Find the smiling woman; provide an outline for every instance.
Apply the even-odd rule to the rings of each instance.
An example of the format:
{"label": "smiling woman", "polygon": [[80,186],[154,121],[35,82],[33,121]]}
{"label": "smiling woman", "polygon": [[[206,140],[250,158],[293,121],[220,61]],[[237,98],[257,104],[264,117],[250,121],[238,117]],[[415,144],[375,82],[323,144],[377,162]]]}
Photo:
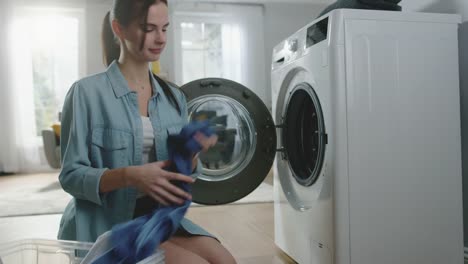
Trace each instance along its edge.
{"label": "smiling woman", "polygon": [[2,148],[0,170],[10,172],[35,172],[49,170],[45,158],[42,144],[41,131],[47,129],[55,122],[62,106],[66,92],[70,86],[84,71],[82,58],[84,40],[82,36],[84,15],[82,8],[69,8],[65,9],[27,6],[17,4],[13,1],[6,1],[11,3],[8,8],[9,15],[5,18],[7,23],[2,26],[8,34],[4,43],[7,56],[2,56],[7,73],[1,82],[9,84],[2,87],[1,113],[11,113],[2,115],[2,126],[9,128],[1,133],[0,141]]}
{"label": "smiling woman", "polygon": [[[59,177],[62,188],[73,197],[63,213],[58,239],[85,241],[95,241],[98,237],[119,224],[128,222],[157,211],[164,213],[188,202],[192,197],[189,191],[180,187],[178,183],[192,184],[200,171],[198,150],[191,154],[191,168],[182,174],[170,169],[168,141],[169,135],[179,133],[188,122],[187,103],[183,92],[173,85],[152,74],[148,67],[150,63],[158,60],[167,43],[166,33],[169,23],[167,0],[114,0],[111,9],[103,19],[103,39],[105,71],[77,80],[66,95],[61,123],[61,140],[62,168]],[[174,232],[167,234],[166,241],[160,245],[165,251],[166,263],[235,263],[234,259],[222,244],[204,229],[184,217]],[[196,144],[200,144],[205,151],[216,143],[217,136],[195,133],[192,137]]]}

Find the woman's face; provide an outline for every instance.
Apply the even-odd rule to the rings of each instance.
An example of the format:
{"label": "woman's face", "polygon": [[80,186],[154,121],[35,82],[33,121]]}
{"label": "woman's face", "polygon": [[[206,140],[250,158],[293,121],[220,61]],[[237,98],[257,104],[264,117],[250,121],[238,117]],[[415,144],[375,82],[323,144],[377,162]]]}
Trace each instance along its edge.
{"label": "woman's face", "polygon": [[[127,27],[123,28],[123,40],[130,56],[139,61],[143,61],[147,62],[159,60],[160,56],[164,49],[166,44],[166,30],[169,25],[168,10],[167,6],[163,2],[159,2],[151,6],[148,11],[148,18],[145,24],[141,19],[138,19],[133,22]],[[141,50],[141,44],[144,38],[143,47]]]}

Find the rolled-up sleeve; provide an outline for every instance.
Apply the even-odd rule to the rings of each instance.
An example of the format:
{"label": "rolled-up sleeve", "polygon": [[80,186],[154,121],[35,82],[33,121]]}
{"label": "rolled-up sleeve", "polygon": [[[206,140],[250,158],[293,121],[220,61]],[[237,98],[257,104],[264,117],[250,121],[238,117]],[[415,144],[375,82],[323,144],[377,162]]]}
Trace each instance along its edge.
{"label": "rolled-up sleeve", "polygon": [[71,88],[66,96],[62,112],[61,131],[61,139],[60,139],[62,158],[62,167],[59,178],[62,188],[68,193],[78,199],[90,201],[99,205],[103,204],[102,198],[99,191],[100,180],[103,173],[108,169],[104,168],[92,168],[89,156],[90,150],[89,146],[90,138],[90,121],[88,117],[90,111],[87,98],[79,83],[75,83]]}

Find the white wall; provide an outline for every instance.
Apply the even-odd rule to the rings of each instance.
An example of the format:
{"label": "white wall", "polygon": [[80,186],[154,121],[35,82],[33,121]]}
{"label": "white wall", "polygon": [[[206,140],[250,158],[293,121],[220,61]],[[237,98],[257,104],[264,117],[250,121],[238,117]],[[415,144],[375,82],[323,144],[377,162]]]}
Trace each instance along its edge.
{"label": "white wall", "polygon": [[459,42],[460,64],[460,80],[461,86],[460,90],[461,98],[462,148],[463,175],[464,223],[464,235],[465,247],[468,247],[468,0],[403,0],[403,9],[410,11],[436,12],[441,13],[456,13],[462,15],[463,22],[459,30]]}
{"label": "white wall", "polygon": [[291,35],[304,26],[314,20],[327,5],[325,4],[302,4],[298,3],[294,4],[287,3],[270,3],[265,5],[265,18],[264,22],[265,34],[265,50],[266,66],[265,73],[267,76],[267,89],[266,94],[267,98],[270,98],[270,102],[267,106],[271,111],[271,81],[270,74],[271,70],[272,52],[274,47],[280,42]]}

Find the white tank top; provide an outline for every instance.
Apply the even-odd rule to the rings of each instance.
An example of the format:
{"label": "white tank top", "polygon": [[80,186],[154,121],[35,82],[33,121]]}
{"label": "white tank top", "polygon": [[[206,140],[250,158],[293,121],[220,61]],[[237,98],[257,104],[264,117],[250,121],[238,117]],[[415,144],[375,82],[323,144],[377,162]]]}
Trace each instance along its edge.
{"label": "white tank top", "polygon": [[[143,139],[142,164],[144,164],[152,162],[156,160],[155,154],[154,137],[154,131],[150,120],[149,117],[147,117],[141,116],[143,129]],[[142,192],[138,192],[137,197],[138,199],[146,195]]]}
{"label": "white tank top", "polygon": [[154,131],[150,120],[149,117],[146,117],[142,116],[143,132],[143,144],[142,163],[144,164],[155,161],[155,157],[154,138]]}

